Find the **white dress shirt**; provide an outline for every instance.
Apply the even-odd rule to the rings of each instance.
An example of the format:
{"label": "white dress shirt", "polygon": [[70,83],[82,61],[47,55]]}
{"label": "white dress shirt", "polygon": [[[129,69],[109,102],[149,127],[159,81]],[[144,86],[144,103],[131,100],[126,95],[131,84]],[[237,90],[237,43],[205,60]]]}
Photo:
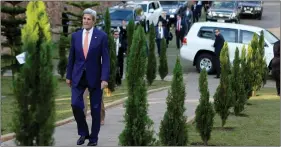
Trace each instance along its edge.
{"label": "white dress shirt", "polygon": [[[93,27],[89,30],[88,39],[88,50],[89,48],[90,44],[93,32]],[[83,29],[83,30],[82,34],[83,32],[82,39],[82,47],[84,47],[84,43],[86,35],[86,29]]]}
{"label": "white dress shirt", "polygon": [[117,40],[115,37],[114,41],[116,41],[116,45],[115,43],[116,49],[116,54],[118,57],[119,46],[120,48],[119,43],[119,37]]}
{"label": "white dress shirt", "polygon": [[158,32],[160,35],[160,39],[164,38],[163,37],[163,27],[158,27]]}

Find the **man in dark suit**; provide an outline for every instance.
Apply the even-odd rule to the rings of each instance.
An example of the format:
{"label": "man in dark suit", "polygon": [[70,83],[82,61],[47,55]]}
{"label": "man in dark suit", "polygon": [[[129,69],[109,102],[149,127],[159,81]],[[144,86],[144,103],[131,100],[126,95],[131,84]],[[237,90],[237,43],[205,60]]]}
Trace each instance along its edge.
{"label": "man in dark suit", "polygon": [[193,16],[193,14],[189,7],[186,7],[186,10],[184,14],[184,18],[186,22],[187,26],[187,31],[186,32],[188,33],[193,21],[192,22]]}
{"label": "man in dark suit", "polygon": [[215,55],[214,62],[217,75],[216,78],[220,78],[220,53],[222,49],[223,45],[224,47],[224,41],[225,43],[224,37],[220,34],[220,30],[219,29],[215,29],[215,41],[213,46],[215,49]]}
{"label": "man in dark suit", "polygon": [[274,44],[273,50],[274,56],[274,58],[272,60],[272,75],[276,82],[277,95],[280,96],[280,40],[275,43]]}
{"label": "man in dark suit", "polygon": [[[93,26],[96,20],[96,11],[89,8],[83,11],[83,29],[76,32],[72,34],[71,41],[71,45],[67,69],[66,82],[71,88],[71,104],[74,117],[77,123],[78,133],[80,137],[77,142],[77,145],[81,145],[85,143],[85,139],[89,139],[88,146],[96,146],[98,141],[98,136],[100,129],[101,110],[102,90],[104,88],[108,85],[108,83],[110,72],[110,61],[108,45],[108,38],[106,34]],[[90,106],[91,110],[92,122],[91,135],[89,132],[88,125],[86,121],[86,117],[83,111],[84,108],[83,95],[86,88],[88,88],[90,95]]]}
{"label": "man in dark suit", "polygon": [[193,23],[200,21],[199,20],[200,10],[201,12],[200,7],[201,6],[197,4],[197,1],[196,1],[194,2],[193,3],[193,4],[191,8],[191,10],[193,14]]}
{"label": "man in dark suit", "polygon": [[186,35],[187,27],[186,23],[182,18],[180,14],[177,15],[177,20],[175,26],[176,42],[178,50],[180,48],[182,43],[180,42],[182,42],[185,35]]}
{"label": "man in dark suit", "polygon": [[116,47],[117,63],[116,81],[116,83],[119,87],[122,83],[123,71],[124,58],[124,55],[125,51],[123,47],[125,46],[123,45],[122,47],[122,40],[119,36],[119,32],[118,30],[114,30],[113,34],[114,38],[115,47]]}
{"label": "man in dark suit", "polygon": [[168,35],[168,31],[167,31],[166,27],[164,27],[162,26],[162,22],[160,22],[162,21],[158,22],[158,28],[157,26],[155,30],[156,34],[156,42],[158,50],[158,54],[160,57],[161,45],[161,40],[163,39],[167,39]]}
{"label": "man in dark suit", "polygon": [[[164,10],[161,15],[159,17],[157,24],[157,26],[159,26],[159,22],[162,22],[162,27],[165,27],[167,31],[168,36],[169,35],[170,29],[170,23],[168,17],[167,18],[166,13]],[[167,36],[166,41],[167,47],[169,43],[169,40]]]}

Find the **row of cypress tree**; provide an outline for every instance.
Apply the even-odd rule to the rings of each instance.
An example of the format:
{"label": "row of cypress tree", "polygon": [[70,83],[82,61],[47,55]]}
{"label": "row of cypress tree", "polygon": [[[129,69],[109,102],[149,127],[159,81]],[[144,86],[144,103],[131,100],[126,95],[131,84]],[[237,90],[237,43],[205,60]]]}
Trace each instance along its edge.
{"label": "row of cypress tree", "polygon": [[196,124],[196,128],[200,135],[204,145],[208,145],[208,141],[211,137],[211,134],[214,122],[214,117],[216,112],[220,116],[221,120],[221,126],[224,127],[227,119],[230,114],[230,109],[233,108],[234,116],[239,116],[245,108],[245,106],[248,100],[252,95],[253,91],[259,90],[265,83],[268,71],[266,63],[264,56],[264,38],[262,31],[259,39],[257,34],[254,34],[253,38],[247,49],[243,46],[241,54],[240,55],[239,50],[240,49],[236,48],[234,61],[232,67],[229,58],[228,46],[227,41],[224,45],[220,55],[221,69],[221,76],[219,85],[214,96],[214,103],[212,104],[209,100],[209,93],[208,88],[207,73],[205,69],[200,73],[199,83],[200,97],[200,102],[196,110],[196,116],[195,120]]}

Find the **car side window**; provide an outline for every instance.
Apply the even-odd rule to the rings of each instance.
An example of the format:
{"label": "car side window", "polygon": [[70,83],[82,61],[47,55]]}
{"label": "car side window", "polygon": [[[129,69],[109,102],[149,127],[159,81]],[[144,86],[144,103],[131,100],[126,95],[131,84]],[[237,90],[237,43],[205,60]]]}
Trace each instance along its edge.
{"label": "car side window", "polygon": [[158,9],[159,7],[158,3],[156,2],[153,4],[155,5],[155,9]]}
{"label": "car side window", "polygon": [[152,9],[154,9],[152,3],[150,3],[149,6],[149,10]]}
{"label": "car side window", "polygon": [[201,27],[198,33],[198,37],[206,39],[210,39],[213,40],[214,38],[214,31],[213,33],[214,28],[212,27]]}
{"label": "car side window", "polygon": [[247,31],[243,30],[241,30],[240,37],[240,43],[247,44],[249,44],[251,41],[254,35],[254,32]]}
{"label": "car side window", "polygon": [[236,29],[223,28],[219,28],[220,30],[221,35],[224,37],[225,41],[233,43],[238,43],[238,30]]}
{"label": "car side window", "polygon": [[[240,41],[239,42],[244,44],[248,44],[247,45],[252,41],[254,34],[254,32],[243,30],[241,30],[240,33]],[[263,45],[268,46],[266,42],[263,43],[265,44]],[[258,37],[260,37],[259,34]]]}

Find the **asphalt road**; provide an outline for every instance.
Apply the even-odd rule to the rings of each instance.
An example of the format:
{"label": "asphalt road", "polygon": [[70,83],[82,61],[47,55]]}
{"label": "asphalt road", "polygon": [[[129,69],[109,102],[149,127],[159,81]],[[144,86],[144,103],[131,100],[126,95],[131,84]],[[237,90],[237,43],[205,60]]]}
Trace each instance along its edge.
{"label": "asphalt road", "polygon": [[[261,27],[267,29],[273,29],[275,30],[273,33],[280,37],[280,2],[264,2],[262,20],[258,20],[254,18],[252,18],[248,16],[243,17],[243,19],[241,19],[241,24],[245,24],[255,26]],[[179,50],[176,49],[175,38],[175,36],[173,40],[171,43],[172,43],[167,50],[169,73],[170,74],[172,74],[174,65],[176,60],[176,56],[179,54]],[[193,66],[191,62],[187,61],[182,59],[181,61],[183,68],[183,72],[186,74],[190,72],[196,72],[196,70],[195,66]]]}

